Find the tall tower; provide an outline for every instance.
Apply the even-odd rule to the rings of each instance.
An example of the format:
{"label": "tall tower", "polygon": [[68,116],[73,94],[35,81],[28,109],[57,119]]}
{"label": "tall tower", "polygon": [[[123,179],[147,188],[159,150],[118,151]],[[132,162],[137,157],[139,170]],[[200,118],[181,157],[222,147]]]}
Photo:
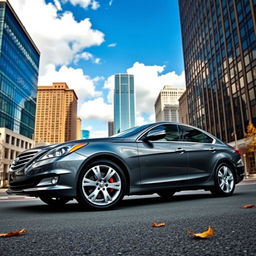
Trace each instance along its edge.
{"label": "tall tower", "polygon": [[228,0],[224,1],[216,0],[179,0],[180,15],[185,69],[187,92],[189,123],[204,129],[212,133],[221,139],[226,142],[234,142],[236,146],[245,142],[237,142],[244,137],[247,125],[250,121],[256,124],[256,24],[255,15],[256,1],[250,0]]}
{"label": "tall tower", "polygon": [[172,86],[166,85],[165,85],[163,89],[160,92],[155,103],[155,109],[156,121],[168,121],[179,122],[179,101],[180,96],[184,93],[184,89],[182,88],[173,88]]}
{"label": "tall tower", "polygon": [[116,74],[115,77],[114,103],[114,132],[117,133],[132,127],[135,126],[135,101],[134,80],[134,76],[129,74]]}
{"label": "tall tower", "polygon": [[114,135],[114,122],[112,121],[108,121],[108,135],[109,137],[113,135]]}
{"label": "tall tower", "polygon": [[256,126],[256,17],[255,13],[256,7],[256,0],[179,0],[180,15],[182,34],[183,50],[186,80],[189,123],[204,129],[212,133],[224,141],[241,150],[248,174],[256,174],[256,161],[255,154],[249,153],[246,148],[247,143],[243,137],[250,121]]}
{"label": "tall tower", "polygon": [[35,140],[36,142],[59,143],[63,142],[77,139],[77,97],[75,91],[69,88],[66,83],[53,83],[53,86],[38,86],[37,102],[36,115],[36,125]]}
{"label": "tall tower", "polygon": [[33,138],[35,120],[36,98],[36,92],[38,76],[39,62],[40,52],[28,33],[10,4],[7,0],[0,0],[0,127],[7,128],[18,134],[25,136],[31,139]]}
{"label": "tall tower", "polygon": [[77,125],[76,129],[77,129],[76,135],[76,139],[79,140],[82,138],[81,125],[82,120],[81,119],[80,117],[77,117]]}

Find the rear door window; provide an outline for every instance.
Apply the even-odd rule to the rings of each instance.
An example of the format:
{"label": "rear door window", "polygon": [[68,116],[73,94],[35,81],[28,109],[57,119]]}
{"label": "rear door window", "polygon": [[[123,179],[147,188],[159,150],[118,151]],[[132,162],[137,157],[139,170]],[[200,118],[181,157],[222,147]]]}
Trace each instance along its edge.
{"label": "rear door window", "polygon": [[191,127],[181,125],[179,126],[182,133],[182,141],[190,142],[207,143],[212,143],[213,141],[213,139],[206,134],[198,130]]}

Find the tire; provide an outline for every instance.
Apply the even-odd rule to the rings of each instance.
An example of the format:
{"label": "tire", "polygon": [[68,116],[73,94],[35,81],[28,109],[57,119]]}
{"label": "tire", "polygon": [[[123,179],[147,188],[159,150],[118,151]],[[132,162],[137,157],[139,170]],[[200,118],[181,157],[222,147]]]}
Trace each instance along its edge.
{"label": "tire", "polygon": [[88,167],[83,170],[79,177],[77,185],[77,202],[84,207],[94,209],[108,209],[112,208],[118,204],[123,198],[125,193],[127,184],[126,179],[124,173],[120,167],[112,161],[106,160],[98,160],[89,165]]}
{"label": "tire", "polygon": [[70,198],[62,197],[52,197],[46,196],[43,196],[39,197],[43,202],[51,206],[61,206],[65,205],[69,200],[70,202]]}
{"label": "tire", "polygon": [[234,172],[230,165],[226,163],[222,163],[218,165],[215,171],[215,178],[214,176],[215,185],[211,190],[210,188],[211,193],[216,196],[230,196],[233,194],[235,187],[235,179]]}
{"label": "tire", "polygon": [[175,191],[174,191],[168,190],[170,191],[161,191],[156,193],[161,197],[161,198],[165,200],[169,200],[175,193]]}

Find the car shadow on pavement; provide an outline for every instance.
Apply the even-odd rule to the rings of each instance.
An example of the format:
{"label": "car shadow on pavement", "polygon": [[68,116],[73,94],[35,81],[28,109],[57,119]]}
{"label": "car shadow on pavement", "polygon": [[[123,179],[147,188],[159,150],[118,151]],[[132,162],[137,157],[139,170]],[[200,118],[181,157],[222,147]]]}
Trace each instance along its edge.
{"label": "car shadow on pavement", "polygon": [[[210,198],[215,198],[209,193],[205,194],[192,194],[178,195],[180,194],[174,196],[169,199],[163,199],[155,195],[149,196],[151,195],[144,196],[128,197],[120,202],[120,204],[116,207],[107,211],[121,210],[125,208],[138,207],[142,207],[148,205],[169,204],[191,200],[202,200]],[[51,213],[55,214],[59,213],[78,212],[99,212],[99,211],[87,209],[82,208],[77,202],[78,201],[74,200],[63,206],[54,207],[47,205],[40,201],[34,200],[29,202],[29,204],[24,206],[24,201],[21,207],[21,205],[12,206],[8,206],[8,211],[13,210],[19,212],[31,212],[39,214],[46,213]],[[35,201],[35,204],[30,204]]]}
{"label": "car shadow on pavement", "polygon": [[168,199],[164,199],[160,197],[146,198],[141,197],[141,198],[132,199],[124,200],[120,203],[120,207],[135,207],[148,205],[165,204],[171,204],[175,202],[181,202],[189,200],[199,200],[214,197],[210,194],[190,194],[188,195],[175,195],[173,196]]}

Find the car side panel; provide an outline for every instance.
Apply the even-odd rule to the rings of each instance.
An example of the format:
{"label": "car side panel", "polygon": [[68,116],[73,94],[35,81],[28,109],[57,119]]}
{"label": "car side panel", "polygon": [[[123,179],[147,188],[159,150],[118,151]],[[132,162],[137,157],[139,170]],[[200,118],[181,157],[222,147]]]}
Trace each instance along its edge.
{"label": "car side panel", "polygon": [[138,186],[140,183],[140,170],[138,156],[137,146],[135,142],[129,142],[103,143],[98,143],[88,144],[85,148],[78,151],[79,154],[86,156],[86,159],[81,167],[82,168],[86,168],[87,163],[92,161],[93,159],[100,158],[104,158],[113,157],[119,159],[125,165],[129,175],[130,182],[130,186]]}
{"label": "car side panel", "polygon": [[214,168],[214,164],[218,158],[219,150],[214,144],[206,143],[197,143],[187,142],[185,147],[188,154],[188,180],[189,184],[193,184],[202,183],[208,180]]}
{"label": "car side panel", "polygon": [[165,186],[170,187],[182,184],[187,181],[187,156],[186,152],[179,152],[176,150],[180,147],[180,143],[168,142],[138,142],[139,159],[140,163],[141,171],[141,186],[154,187],[161,187]]}

